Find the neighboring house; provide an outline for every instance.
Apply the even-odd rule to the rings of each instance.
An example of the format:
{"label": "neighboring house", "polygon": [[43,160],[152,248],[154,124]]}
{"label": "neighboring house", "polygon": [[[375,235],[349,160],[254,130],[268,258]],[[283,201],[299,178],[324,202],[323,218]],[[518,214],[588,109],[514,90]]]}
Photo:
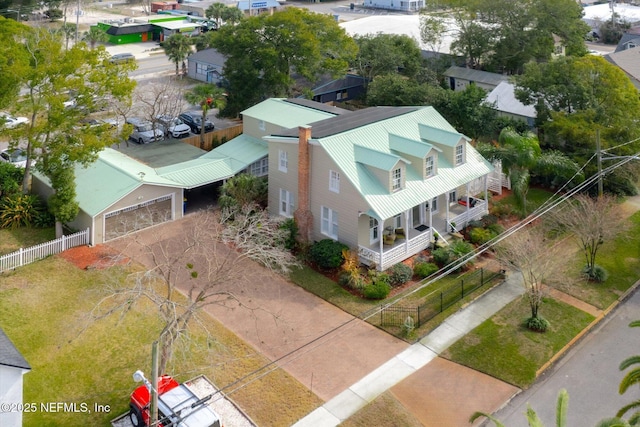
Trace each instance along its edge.
{"label": "neighboring house", "polygon": [[8,411],[4,407],[0,414],[0,426],[8,426],[17,427],[22,426],[22,411],[17,410],[23,403],[23,375],[30,371],[31,367],[4,332],[0,327],[0,402],[4,405],[9,405],[14,410]]}
{"label": "neighboring house", "polygon": [[622,51],[635,48],[640,46],[640,27],[632,27],[625,32],[621,38],[614,52],[616,53]]}
{"label": "neighboring house", "polygon": [[487,96],[485,100],[488,103],[496,110],[500,116],[508,117],[513,119],[525,121],[532,129],[535,125],[535,119],[537,115],[536,111],[533,105],[525,105],[516,98],[514,92],[515,86],[507,81],[501,81]]}
{"label": "neighboring house", "polygon": [[563,39],[557,35],[553,34],[552,37],[553,37],[554,49],[552,53],[552,57],[557,58],[555,57],[565,56],[566,54],[566,47]]}
{"label": "neighboring house", "polygon": [[[363,262],[383,270],[419,252],[431,244],[437,231],[442,238],[453,229],[461,229],[469,221],[487,215],[487,177],[494,169],[469,143],[468,138],[457,132],[433,107],[373,107],[362,110],[346,112],[304,125],[303,111],[287,111],[290,124],[299,124],[282,131],[272,131],[265,139],[269,146],[269,210],[271,214],[296,218],[302,239],[313,241],[329,238],[338,240],[357,250]],[[261,104],[253,108],[262,108],[265,114],[275,115],[281,113]],[[481,192],[482,198],[473,197]]]}
{"label": "neighboring house", "polygon": [[118,20],[107,20],[97,23],[97,27],[105,31],[108,36],[108,42],[114,44],[121,44],[151,41],[161,41],[172,34],[181,33],[186,35],[195,36],[208,29],[212,23],[212,21],[185,15],[157,15],[150,18],[126,18]]}
{"label": "neighboring house", "polygon": [[611,53],[604,56],[605,59],[611,63],[619,67],[629,78],[635,87],[640,91],[640,45],[637,47],[629,48]]}
{"label": "neighboring house", "polygon": [[382,9],[397,10],[407,12],[416,12],[420,10],[426,6],[424,0],[364,0],[363,6],[373,8]]}
{"label": "neighboring house", "polygon": [[187,58],[188,66],[188,75],[189,77],[203,82],[216,84],[222,81],[223,69],[226,61],[226,57],[213,48],[209,49],[205,49],[192,54]]}
{"label": "neighboring house", "polygon": [[282,8],[281,4],[275,0],[251,0],[247,1],[241,1],[237,2],[237,8],[241,10],[245,15],[250,16],[254,16],[262,14],[272,14],[276,11]]}
{"label": "neighboring house", "polygon": [[444,76],[448,78],[448,85],[451,89],[456,91],[463,90],[472,83],[488,91],[488,92],[496,88],[502,81],[508,81],[508,76],[484,71],[461,67],[456,66],[452,66],[444,72]]}
{"label": "neighboring house", "polygon": [[312,89],[313,95],[313,101],[322,103],[341,102],[360,98],[365,92],[366,78],[355,74],[348,74],[344,77],[339,79],[326,79],[318,84]]}

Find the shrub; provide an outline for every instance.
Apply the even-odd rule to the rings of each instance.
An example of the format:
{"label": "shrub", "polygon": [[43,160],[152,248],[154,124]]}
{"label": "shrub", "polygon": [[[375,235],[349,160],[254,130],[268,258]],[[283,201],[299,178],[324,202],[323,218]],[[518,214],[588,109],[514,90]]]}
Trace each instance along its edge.
{"label": "shrub", "polygon": [[297,242],[296,238],[298,233],[298,227],[296,223],[293,218],[288,218],[280,224],[279,229],[286,231],[284,239],[282,243],[286,250],[292,251],[297,248]]}
{"label": "shrub", "polygon": [[608,272],[605,268],[597,264],[592,267],[586,266],[583,268],[583,272],[587,277],[589,279],[601,283],[608,279]]}
{"label": "shrub", "polygon": [[361,289],[364,285],[364,281],[360,273],[360,262],[358,254],[345,248],[342,252],[344,262],[341,267],[342,271],[340,278],[343,286],[347,286],[354,289]]}
{"label": "shrub", "polygon": [[395,286],[399,286],[406,283],[411,279],[413,275],[413,271],[411,267],[403,263],[394,264],[389,270],[390,285]]}
{"label": "shrub", "polygon": [[484,225],[487,228],[493,224],[497,224],[498,220],[498,219],[495,215],[489,214],[482,217],[481,221]]}
{"label": "shrub", "polygon": [[467,226],[469,229],[476,228],[482,228],[484,227],[484,223],[480,220],[471,220],[467,225]]}
{"label": "shrub", "polygon": [[340,267],[344,260],[343,257],[343,250],[348,249],[347,246],[337,241],[330,239],[325,239],[314,243],[309,250],[309,260],[321,269],[326,270],[334,269]]}
{"label": "shrub", "polygon": [[433,263],[423,262],[417,262],[414,266],[413,270],[415,275],[422,279],[429,276],[435,272],[439,269],[437,265]]}
{"label": "shrub", "polygon": [[383,299],[387,297],[392,287],[384,280],[376,280],[370,284],[365,286],[363,290],[363,296],[368,299]]}
{"label": "shrub", "polygon": [[39,201],[37,197],[33,195],[14,194],[3,199],[0,205],[0,228],[16,228],[22,226],[29,226],[39,214]]}
{"label": "shrub", "polygon": [[488,229],[482,228],[473,228],[469,233],[469,238],[472,244],[477,244],[482,245],[490,240],[495,237],[493,233]]}
{"label": "shrub", "polygon": [[550,325],[550,324],[547,320],[540,316],[535,317],[531,317],[525,320],[525,326],[530,330],[537,332],[546,332]]}
{"label": "shrub", "polygon": [[36,217],[35,215],[32,225],[38,228],[46,228],[55,225],[55,217],[45,209],[41,209],[37,211]]}
{"label": "shrub", "polygon": [[490,214],[497,217],[502,218],[506,217],[513,214],[514,213],[513,208],[511,205],[507,204],[495,204],[490,210]]}
{"label": "shrub", "polygon": [[504,232],[504,227],[501,225],[497,223],[487,224],[486,228],[496,235],[498,235]]}
{"label": "shrub", "polygon": [[0,161],[0,197],[6,197],[20,192],[23,175],[23,170],[10,163]]}
{"label": "shrub", "polygon": [[438,266],[443,267],[450,263],[450,254],[447,248],[438,248],[432,252],[433,258],[435,262]]}

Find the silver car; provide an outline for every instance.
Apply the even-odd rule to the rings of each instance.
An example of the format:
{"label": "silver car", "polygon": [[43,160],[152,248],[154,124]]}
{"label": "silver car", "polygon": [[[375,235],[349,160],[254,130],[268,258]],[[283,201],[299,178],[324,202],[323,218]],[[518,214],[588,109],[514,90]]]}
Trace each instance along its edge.
{"label": "silver car", "polygon": [[163,129],[155,128],[151,122],[142,119],[134,118],[128,118],[126,122],[133,126],[133,130],[129,138],[141,144],[147,144],[151,142],[162,140],[164,139],[164,133]]}

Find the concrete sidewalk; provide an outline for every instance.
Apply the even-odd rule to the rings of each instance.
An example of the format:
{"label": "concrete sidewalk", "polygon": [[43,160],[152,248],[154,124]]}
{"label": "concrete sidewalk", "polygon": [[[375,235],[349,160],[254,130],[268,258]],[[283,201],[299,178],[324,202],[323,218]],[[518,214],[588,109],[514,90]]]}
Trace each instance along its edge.
{"label": "concrete sidewalk", "polygon": [[379,367],[338,395],[297,422],[293,427],[332,427],[340,424],[383,393],[435,359],[439,354],[512,301],[524,294],[521,274],[511,273],[505,281],[450,317],[430,334]]}

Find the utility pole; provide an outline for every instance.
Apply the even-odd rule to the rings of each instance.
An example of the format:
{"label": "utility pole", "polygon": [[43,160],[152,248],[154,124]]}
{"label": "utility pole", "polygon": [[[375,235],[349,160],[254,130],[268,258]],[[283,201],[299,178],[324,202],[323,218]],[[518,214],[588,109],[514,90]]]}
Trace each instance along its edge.
{"label": "utility pole", "polygon": [[152,345],[152,370],[151,379],[152,385],[151,389],[150,410],[150,421],[149,425],[152,427],[156,427],[158,422],[158,355],[158,341],[154,341]]}
{"label": "utility pole", "polygon": [[597,157],[598,179],[598,198],[602,197],[603,193],[603,187],[602,164],[602,157],[600,137],[600,130],[598,127],[596,130],[596,143]]}

